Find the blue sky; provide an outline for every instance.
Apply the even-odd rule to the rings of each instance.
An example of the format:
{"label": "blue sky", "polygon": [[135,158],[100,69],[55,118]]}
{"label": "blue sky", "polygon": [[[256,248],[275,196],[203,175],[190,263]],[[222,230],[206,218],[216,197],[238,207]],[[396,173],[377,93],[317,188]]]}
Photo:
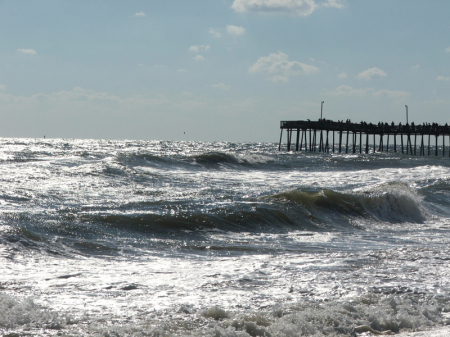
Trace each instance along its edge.
{"label": "blue sky", "polygon": [[324,117],[335,120],[405,122],[405,104],[409,107],[409,118],[417,123],[428,122],[450,123],[450,46],[449,1],[337,0],[236,0],[119,1],[0,0],[0,135],[4,137],[97,138],[115,139],[174,140],[277,141],[280,120],[317,119],[320,115],[320,102],[324,100]]}

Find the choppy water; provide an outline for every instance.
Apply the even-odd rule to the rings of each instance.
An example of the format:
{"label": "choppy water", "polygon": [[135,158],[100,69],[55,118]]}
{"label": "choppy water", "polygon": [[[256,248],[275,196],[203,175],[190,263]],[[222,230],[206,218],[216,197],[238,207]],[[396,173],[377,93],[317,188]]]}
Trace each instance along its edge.
{"label": "choppy water", "polygon": [[7,334],[94,336],[362,336],[388,331],[425,336],[431,329],[436,337],[450,334],[444,326],[450,322],[450,247],[450,159],[446,157],[419,157],[396,154],[342,155],[277,152],[278,144],[134,141],[0,139],[0,333]]}

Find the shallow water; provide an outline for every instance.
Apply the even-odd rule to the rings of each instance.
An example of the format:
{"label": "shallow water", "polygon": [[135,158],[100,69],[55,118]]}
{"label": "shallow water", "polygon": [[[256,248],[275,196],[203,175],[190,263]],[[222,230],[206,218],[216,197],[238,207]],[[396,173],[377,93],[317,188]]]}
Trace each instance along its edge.
{"label": "shallow water", "polygon": [[359,155],[277,152],[277,144],[137,141],[0,139],[0,256],[2,260],[0,284],[0,332],[8,333],[51,335],[128,336],[329,336],[368,335],[381,332],[442,334],[450,318],[449,290],[450,162],[449,157],[417,157],[390,153]]}

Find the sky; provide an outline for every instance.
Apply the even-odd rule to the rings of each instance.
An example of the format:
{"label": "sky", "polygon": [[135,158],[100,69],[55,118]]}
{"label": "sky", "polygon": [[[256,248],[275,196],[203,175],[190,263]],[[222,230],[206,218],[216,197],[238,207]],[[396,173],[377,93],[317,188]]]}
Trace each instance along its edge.
{"label": "sky", "polygon": [[405,123],[408,104],[409,121],[450,123],[450,1],[444,0],[167,0],[38,0],[0,0],[0,137],[65,138],[273,142],[278,141],[280,120],[318,120],[323,100],[323,118],[335,120]]}

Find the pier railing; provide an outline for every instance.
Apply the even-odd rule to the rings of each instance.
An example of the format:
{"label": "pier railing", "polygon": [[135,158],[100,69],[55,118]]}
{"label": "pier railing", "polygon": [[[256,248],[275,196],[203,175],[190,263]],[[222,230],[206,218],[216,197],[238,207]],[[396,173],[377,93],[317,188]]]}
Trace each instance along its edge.
{"label": "pier railing", "polygon": [[[376,135],[379,141],[378,148],[378,152],[390,151],[389,142],[390,136],[393,137],[393,151],[405,153],[405,142],[406,144],[406,153],[416,155],[419,148],[419,155],[425,155],[425,143],[430,156],[431,136],[435,137],[435,155],[438,155],[438,137],[442,135],[442,154],[445,155],[445,136],[449,136],[449,145],[450,143],[450,128],[448,124],[440,125],[436,123],[410,124],[379,123],[375,124],[363,122],[357,123],[352,123],[348,120],[345,122],[322,119],[318,121],[303,120],[293,121],[281,121],[280,126],[281,132],[280,136],[279,151],[281,149],[283,130],[287,130],[287,151],[292,151],[291,146],[295,143],[295,151],[328,152],[334,152],[337,145],[337,152],[341,154],[343,144],[342,139],[344,134],[346,135],[345,146],[345,153],[349,153],[349,147],[351,144],[351,152],[368,153],[373,145],[373,152],[377,152],[376,139]],[[369,145],[369,135],[373,135],[373,141],[372,146]],[[296,132],[296,142],[292,140],[293,132]],[[338,143],[335,142],[335,133],[337,133],[338,139]],[[397,139],[400,138],[400,147],[397,146]],[[420,142],[419,147],[417,147],[417,137]],[[351,134],[352,143],[349,143],[349,138]],[[428,135],[428,142],[423,140]],[[364,148],[363,145],[363,134],[365,139]],[[414,146],[412,140],[412,136],[414,140]],[[359,137],[359,147],[358,144],[358,135]]]}

